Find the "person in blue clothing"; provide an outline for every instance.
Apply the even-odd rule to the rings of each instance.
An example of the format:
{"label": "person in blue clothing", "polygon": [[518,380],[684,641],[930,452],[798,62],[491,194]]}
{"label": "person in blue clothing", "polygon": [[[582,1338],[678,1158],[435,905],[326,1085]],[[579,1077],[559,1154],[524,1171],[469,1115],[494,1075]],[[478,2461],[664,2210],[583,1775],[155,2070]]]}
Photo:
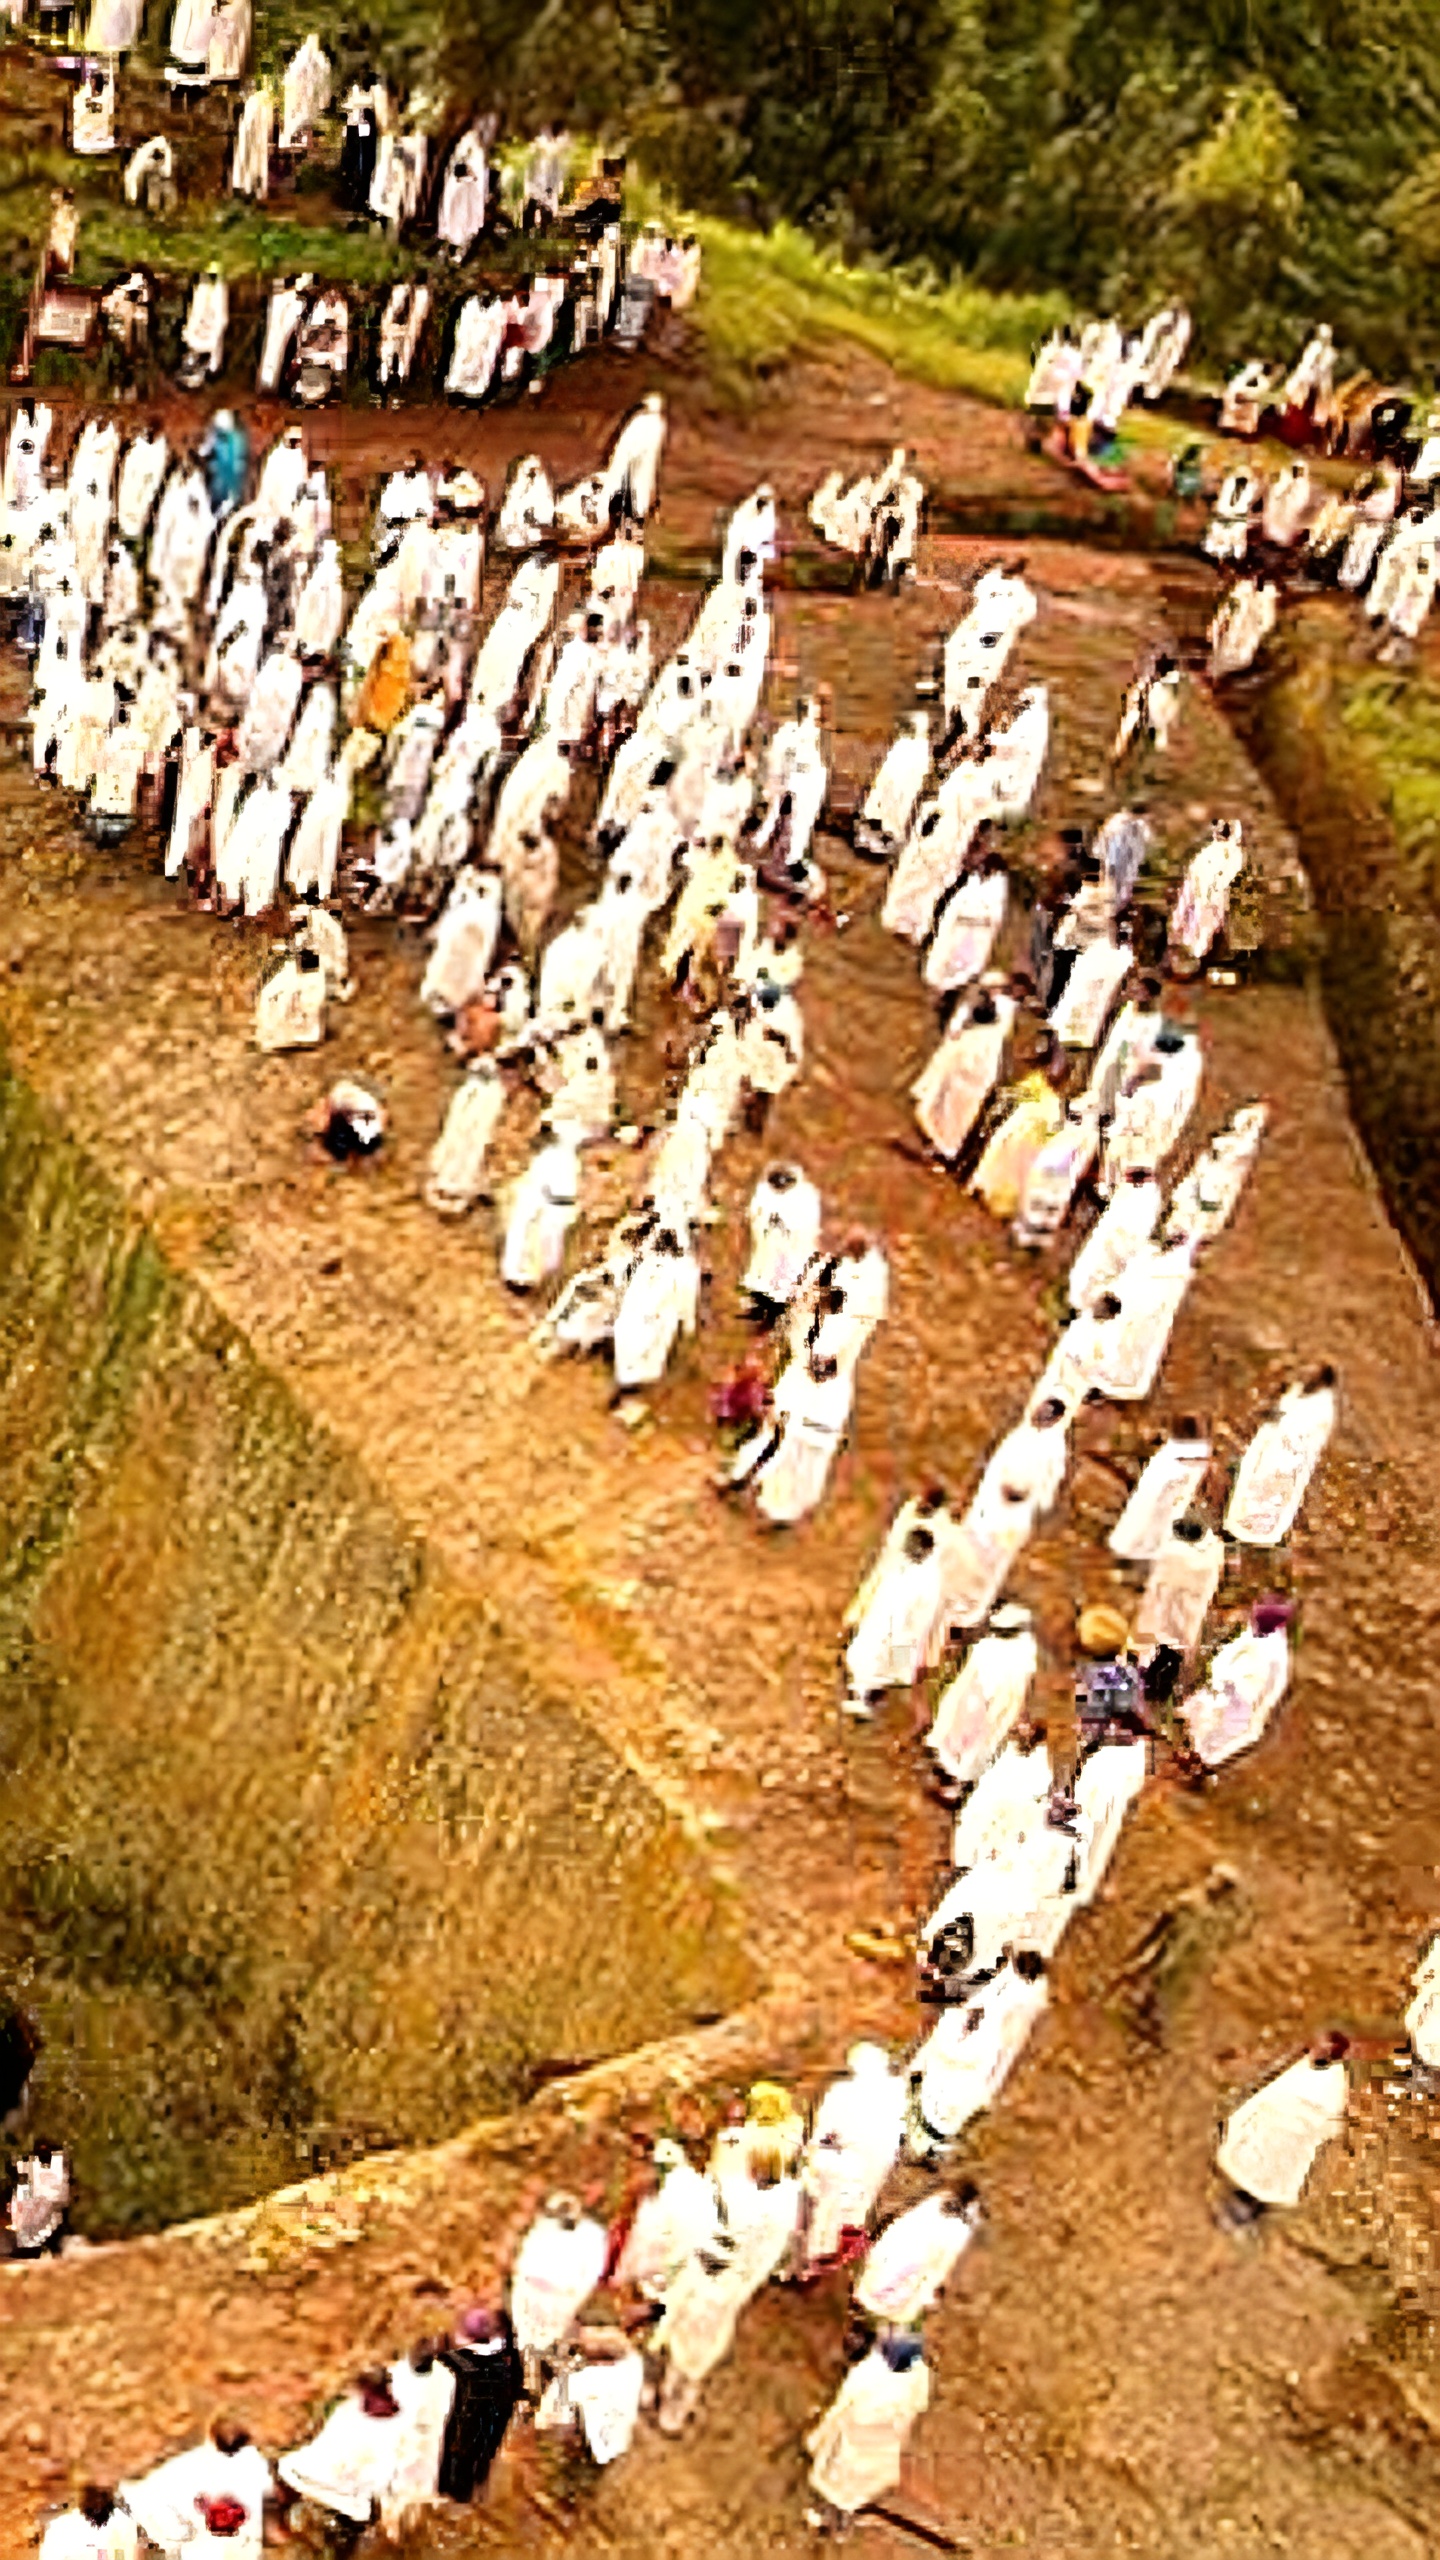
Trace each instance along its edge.
{"label": "person in blue clothing", "polygon": [[214,413],[199,449],[199,458],[205,472],[209,497],[218,521],[229,515],[243,500],[248,475],[249,441],[243,422],[227,409]]}

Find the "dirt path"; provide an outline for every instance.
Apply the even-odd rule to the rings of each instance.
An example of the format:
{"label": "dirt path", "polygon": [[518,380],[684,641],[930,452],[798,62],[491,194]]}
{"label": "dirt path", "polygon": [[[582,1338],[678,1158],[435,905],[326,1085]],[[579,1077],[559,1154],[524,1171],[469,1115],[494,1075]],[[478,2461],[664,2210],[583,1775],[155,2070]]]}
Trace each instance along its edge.
{"label": "dirt path", "polygon": [[[937,2407],[919,2439],[914,2488],[969,2551],[1144,2552],[1157,2560],[1285,2550],[1300,2560],[1407,2560],[1426,2546],[1412,2518],[1435,2465],[1399,2311],[1427,2293],[1425,2201],[1399,2209],[1390,2167],[1373,2176],[1365,2285],[1335,2279],[1357,2226],[1364,2142],[1328,2164],[1313,2213],[1239,2252],[1207,2222],[1206,2169],[1219,2110],[1323,2022],[1393,2026],[1417,1938],[1433,1918],[1437,1747],[1424,1667],[1433,1612],[1437,1399],[1429,1319],[1355,1139],[1316,1002],[1302,987],[1199,991],[1208,1072],[1195,1137],[1259,1093],[1273,1117],[1252,1189],[1186,1303],[1159,1393],[1139,1412],[1087,1422],[1068,1495],[1014,1578],[1039,1619],[1051,1731],[1066,1734],[1075,1606],[1117,1589],[1103,1536],[1142,1449],[1174,1413],[1205,1412],[1229,1456],[1282,1376],[1324,1355],[1342,1371],[1343,1424],[1282,1570],[1303,1603],[1297,1682],[1271,1740],[1206,1796],[1153,1781],[1097,1908],[1074,1929],[1057,1964],[1053,2015],[973,2145],[992,2229],[934,2335]],[[135,852],[108,871],[12,764],[0,803],[0,1015],[18,1063],[148,1209],[159,1233],[424,1531],[711,1841],[776,1984],[809,1981],[818,2044],[837,2063],[859,2011],[889,2016],[899,1991],[843,1948],[853,1922],[914,1915],[942,1861],[944,1824],[920,1792],[904,1712],[842,1734],[835,1712],[835,1626],[898,1494],[933,1474],[962,1489],[1015,1409],[1053,1331],[1039,1272],[951,1185],[903,1156],[908,1086],[935,1032],[913,964],[877,927],[879,883],[830,838],[820,848],[845,927],[814,941],[803,989],[811,1056],[763,1151],[802,1153],[836,1224],[874,1224],[892,1255],[894,1310],[862,1368],[854,1439],[819,1517],[776,1542],[713,1498],[704,1390],[741,1339],[733,1308],[744,1204],[763,1152],[737,1139],[721,1161],[709,1321],[632,1436],[607,1415],[603,1373],[532,1364],[520,1315],[498,1287],[488,1218],[441,1230],[415,1196],[453,1076],[414,1000],[421,955],[388,927],[358,934],[358,992],[321,1059],[260,1060],[247,1043],[264,938],[184,911]],[[148,2461],[224,2396],[271,2442],[352,2363],[358,2340],[401,2344],[425,2284],[494,2262],[519,2186],[490,2153],[447,2163],[442,2198],[383,2193],[351,2249],[256,2273],[248,2241],[164,2244],[7,2283],[18,2312],[0,2347],[12,2507],[1,2548],[72,2469]],[[758,2308],[692,2439],[678,2451],[648,2438],[567,2534],[581,2548],[799,2551],[797,2433],[836,2375],[840,2304],[777,2298]],[[994,413],[874,389],[858,369],[852,399],[774,410],[723,437],[682,408],[656,543],[689,550],[764,469],[791,512],[830,461],[860,456],[900,430],[955,477],[1032,469]],[[1053,683],[1058,726],[1039,824],[1100,815],[1101,755],[1122,681],[1166,617],[1144,565],[1038,543],[1027,555],[1043,601],[1017,673]],[[834,687],[838,803],[874,764],[977,551],[943,536],[899,604],[794,593],[777,600],[778,702],[820,674]],[[1212,813],[1243,812],[1280,920],[1293,897],[1289,841],[1223,723],[1195,692],[1156,803],[1172,865]],[[1236,1880],[1148,2043],[1126,2022],[1116,1977],[1154,1922],[1221,1867]],[[322,1078],[350,1068],[376,1078],[394,1114],[385,1160],[358,1179],[308,1171],[293,1132]],[[614,412],[601,365],[562,405],[445,431],[487,473],[531,440],[561,476],[585,467]],[[626,1113],[651,1114],[679,1019],[652,991],[619,1068]],[[538,2551],[561,2533],[518,2492],[487,2525],[445,2533]],[[396,448],[341,416],[323,428],[352,481]],[[623,1150],[601,1151],[585,1207],[600,1222],[632,1171]],[[660,581],[645,596],[663,646],[693,606],[692,592]],[[566,2152],[549,2119],[513,2137],[527,2174]],[[1226,1583],[1213,1633],[1231,1632],[1251,1572]],[[531,1113],[503,1133],[507,1167],[529,1152]],[[877,2526],[876,2551],[914,2547]]]}

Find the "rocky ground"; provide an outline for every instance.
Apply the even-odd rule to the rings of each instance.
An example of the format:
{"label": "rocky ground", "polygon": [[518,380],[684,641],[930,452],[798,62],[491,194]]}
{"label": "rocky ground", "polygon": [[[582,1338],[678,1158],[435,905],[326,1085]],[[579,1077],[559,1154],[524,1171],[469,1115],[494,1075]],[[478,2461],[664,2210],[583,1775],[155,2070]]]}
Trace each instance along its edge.
{"label": "rocky ground", "polygon": [[[604,1372],[533,1361],[526,1314],[497,1285],[491,1216],[441,1229],[417,1191],[455,1073],[416,1000],[421,949],[391,925],[356,933],[356,993],[320,1058],[260,1059],[248,1031],[270,937],[187,909],[140,844],[104,862],[12,756],[0,776],[0,1018],[15,1058],[274,1366],[347,1439],[464,1584],[483,1591],[714,1848],[775,1992],[759,2047],[815,2087],[863,2020],[901,2038],[917,2027],[905,1977],[847,1945],[852,1929],[913,1920],[942,1861],[945,1823],[921,1790],[909,1707],[843,1731],[835,1710],[838,1616],[898,1496],[933,1475],[964,1491],[1052,1338],[1060,1263],[1027,1261],[954,1184],[915,1161],[906,1092],[936,1029],[911,957],[878,930],[879,881],[833,836],[821,843],[837,924],[813,936],[803,986],[810,1056],[763,1146],[737,1137],[720,1163],[706,1323],[632,1431],[608,1414]],[[1280,1380],[1321,1356],[1341,1369],[1343,1425],[1278,1576],[1302,1602],[1296,1684],[1269,1740],[1207,1794],[1156,1772],[1096,1908],[1074,1928],[1056,1967],[1053,2013],[970,2147],[991,2223],[932,2339],[937,2391],[903,2504],[960,2550],[1205,2555],[1285,2550],[1305,2560],[1420,2554],[1436,2470],[1427,2358],[1434,2293],[1432,2110],[1369,2090],[1300,2217],[1239,2246],[1208,2221],[1207,2168],[1223,2108],[1322,2024],[1393,2034],[1416,1944],[1434,1917],[1436,1745],[1425,1676],[1434,1555],[1436,1398],[1430,1317],[1355,1138],[1316,996],[1265,961],[1192,997],[1208,1050],[1197,1142],[1244,1099],[1266,1098],[1273,1119],[1250,1192],[1196,1282],[1151,1404],[1084,1423],[1067,1497],[1014,1576],[1043,1636],[1042,1710],[1066,1732],[1076,1607],[1120,1592],[1103,1538],[1145,1449],[1174,1414],[1203,1412],[1228,1458]],[[559,2169],[603,2182],[614,2158],[576,2098],[426,2165],[375,2171],[306,2215],[147,2244],[6,2280],[0,2423],[11,2487],[4,2550],[77,2473],[151,2461],[224,2402],[278,2444],[370,2346],[394,2348],[495,2265],[535,2183]],[[734,1304],[748,1189],[773,1152],[803,1155],[835,1225],[872,1224],[891,1253],[894,1306],[862,1369],[854,1436],[819,1516],[781,1540],[715,1499],[705,1392],[743,1339]],[[521,2451],[485,2516],[426,2529],[424,2548],[801,2549],[799,2432],[836,2377],[843,2301],[831,2293],[762,2302],[682,2449],[649,2439],[574,2512],[558,2508],[544,2459]],[[908,390],[861,361],[803,370],[749,422],[718,422],[681,396],[654,553],[688,573],[734,500],[768,474],[794,528],[820,471],[908,438],[928,475],[1091,515],[1001,415]],[[1041,605],[1015,673],[1051,682],[1056,743],[1020,865],[1033,866],[1051,827],[1105,812],[1105,752],[1121,687],[1168,611],[1145,563],[1083,543],[1026,546]],[[941,531],[899,602],[827,593],[801,555],[777,598],[776,712],[816,677],[834,689],[836,807],[856,798],[984,546]],[[1270,960],[1293,958],[1309,935],[1291,841],[1203,688],[1190,687],[1173,762],[1151,793],[1166,847],[1157,888],[1216,814],[1244,815],[1254,868],[1246,905]],[[584,470],[646,372],[605,358],[556,384],[539,407],[430,430],[491,479],[532,442],[561,478]],[[359,1175],[314,1170],[296,1125],[329,1076],[373,1077],[393,1115],[385,1158]],[[652,1120],[684,1016],[654,993],[653,971],[619,1067],[625,1116]],[[344,413],[316,425],[354,522],[367,484],[422,423]],[[741,2028],[686,2064],[709,2097],[758,2061]],[[600,1150],[584,1204],[593,1230],[625,1193],[634,1156]],[[657,639],[667,645],[697,600],[687,574],[646,587]],[[1254,1564],[1226,1578],[1213,1629],[1228,1634],[1258,1583]],[[529,1153],[534,1111],[517,1107],[501,1138],[502,1172]],[[580,842],[567,851],[566,904],[585,894]],[[917,2548],[900,2525],[873,2525],[876,2550]],[[625,2115],[624,2077],[582,2106]],[[1131,1969],[1163,1920],[1164,1961]]]}

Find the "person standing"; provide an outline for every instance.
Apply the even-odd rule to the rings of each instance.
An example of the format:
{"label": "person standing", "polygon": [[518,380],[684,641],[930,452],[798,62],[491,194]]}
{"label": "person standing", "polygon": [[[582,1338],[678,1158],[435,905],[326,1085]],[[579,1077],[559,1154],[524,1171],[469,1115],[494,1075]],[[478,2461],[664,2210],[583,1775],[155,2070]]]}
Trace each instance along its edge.
{"label": "person standing", "polygon": [[824,2530],[841,2530],[858,2511],[873,2504],[900,2481],[904,2448],[913,2424],[930,2403],[930,2378],[919,2336],[910,2331],[888,2331],[870,2353],[846,2375],[832,2404],[805,2442],[812,2458],[810,2484],[817,2503],[807,2519]]}
{"label": "person standing", "polygon": [[441,2498],[468,2504],[484,2485],[524,2389],[524,2367],[508,2312],[476,2305],[462,2314],[440,2358],[453,2378],[455,2390],[442,2441],[437,2486]]}

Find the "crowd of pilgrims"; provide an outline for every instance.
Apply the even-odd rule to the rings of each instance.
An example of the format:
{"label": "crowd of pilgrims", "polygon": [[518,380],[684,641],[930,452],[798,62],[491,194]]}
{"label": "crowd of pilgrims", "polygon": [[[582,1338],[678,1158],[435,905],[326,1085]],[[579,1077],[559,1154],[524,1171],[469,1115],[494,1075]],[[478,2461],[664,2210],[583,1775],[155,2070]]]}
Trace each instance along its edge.
{"label": "crowd of pilgrims", "polygon": [[[699,286],[700,250],[692,234],[674,238],[654,219],[628,237],[621,223],[624,160],[580,151],[566,132],[548,126],[526,144],[497,151],[498,116],[475,113],[455,137],[444,99],[420,91],[400,102],[370,69],[339,93],[334,63],[312,31],[275,76],[245,80],[253,37],[251,0],[177,0],[170,27],[167,81],[180,106],[213,88],[235,100],[229,183],[235,195],[263,203],[280,178],[292,185],[307,161],[339,139],[334,179],[340,213],[419,246],[431,242],[458,272],[488,231],[535,235],[533,268],[498,290],[474,291],[443,312],[423,275],[398,276],[377,307],[370,366],[377,388],[392,400],[405,389],[426,339],[444,340],[436,377],[454,399],[473,404],[524,383],[536,388],[554,365],[613,334],[624,347],[638,345],[654,315],[687,310]],[[358,311],[338,282],[301,272],[274,280],[265,311],[256,387],[313,406],[340,392],[355,361]],[[84,161],[114,153],[117,100],[124,63],[140,32],[141,0],[91,0],[69,118],[71,148]],[[225,365],[231,294],[220,265],[214,262],[193,280],[180,333],[179,379],[192,390],[219,376]],[[102,316],[127,390],[151,350],[154,299],[150,277],[137,267],[102,297]],[[187,143],[156,132],[128,153],[122,177],[125,202],[163,220],[176,211]],[[73,267],[78,216],[69,194],[58,190],[45,262],[48,279],[62,283]],[[38,0],[33,31],[53,43],[68,33],[72,0]],[[27,0],[11,0],[0,16],[24,27]]]}
{"label": "crowd of pilgrims", "polygon": [[[930,2387],[921,2326],[978,2225],[977,2195],[955,2166],[967,2125],[996,2099],[1048,2002],[1047,1970],[1069,1921],[1093,1899],[1150,1770],[1200,1784],[1259,1740],[1289,1681],[1292,1607],[1270,1595],[1197,1667],[1228,1557],[1282,1548],[1335,1421],[1330,1369],[1294,1381],[1257,1425],[1220,1506],[1207,1434],[1185,1418],[1154,1446],[1108,1537],[1138,1604],[1085,1610],[1072,1764],[1026,1713],[1040,1648],[1006,1581],[1066,1482],[1071,1423],[1091,1403],[1148,1399],[1200,1258],[1219,1248],[1265,1131],[1265,1106],[1246,1104],[1173,1173],[1205,1072],[1183,991],[1214,949],[1244,856],[1238,824],[1220,822],[1190,858],[1157,950],[1136,894],[1156,847],[1145,816],[1116,807],[1033,907],[1025,970],[991,967],[1010,892],[1002,829],[1029,808],[1050,747],[1046,686],[1003,689],[1010,658],[1041,604],[1018,561],[983,568],[851,824],[856,851],[885,869],[882,924],[910,945],[945,1027],[913,1094],[922,1139],[1027,1250],[1053,1248],[1084,1194],[1098,1212],[1068,1264],[1069,1320],[966,1501],[923,1487],[901,1505],[842,1629],[845,1712],[866,1718],[968,1646],[939,1690],[925,1739],[936,1791],[955,1811],[950,1871],[917,1936],[917,1990],[935,2022],[905,2058],[861,2044],[808,2125],[784,2089],[760,2082],[701,2167],[670,2131],[649,2147],[643,2189],[611,2229],[556,2194],[519,2246],[505,2304],[476,2307],[448,2338],[360,2376],[313,2441],[269,2464],[230,2427],[117,2493],[96,2488],[48,2529],[48,2560],[103,2554],[249,2544],[304,2499],[346,2536],[477,2488],[518,2405],[602,2465],[623,2452],[644,2408],[678,2432],[760,2286],[854,2264],[855,2359],[810,2440],[815,2519],[832,2527],[888,2491]],[[720,575],[668,663],[653,669],[642,582],[666,422],[654,396],[625,421],[590,487],[605,530],[579,554],[582,600],[555,631],[565,565],[534,505],[538,463],[517,468],[489,537],[514,562],[498,613],[479,631],[486,498],[468,474],[413,461],[380,491],[364,593],[346,597],[325,475],[288,427],[248,473],[216,420],[196,458],[92,417],[60,473],[44,408],[17,410],[4,459],[1,549],[12,622],[33,663],[33,769],[84,807],[98,842],[118,848],[146,809],[170,874],[220,914],[293,907],[291,947],[256,1002],[261,1048],[311,1047],[352,987],[341,903],[431,920],[420,999],[465,1064],[425,1178],[435,1211],[455,1216],[487,1196],[486,1157],[502,1115],[539,1094],[538,1146],[497,1221],[501,1275],[519,1293],[559,1279],[588,1149],[616,1126],[615,1040],[647,954],[698,1024],[627,1210],[599,1256],[560,1285],[535,1331],[540,1352],[609,1349],[618,1396],[654,1389],[702,1305],[696,1243],[725,1139],[802,1074],[805,929],[827,903],[814,841],[830,787],[823,701],[811,699],[757,744],[778,510],[761,486],[729,518]],[[883,1243],[853,1230],[826,1244],[823,1200],[800,1164],[775,1162],[753,1192],[744,1300],[776,1358],[727,1371],[713,1401],[734,1445],[718,1482],[779,1528],[818,1506],[890,1288]],[[1232,2219],[1293,2200],[1345,2104],[1344,2041],[1330,2036],[1237,2111],[1219,2154]],[[1162,764],[1182,699],[1179,670],[1157,654],[1128,688],[1111,752],[1117,790],[1136,759]],[[556,931],[557,817],[582,765],[596,769],[595,895]],[[16,2246],[51,2246],[63,2213],[64,2161],[41,2146],[10,2200]],[[332,1088],[313,1127],[341,1158],[384,1143],[381,1101],[352,1082]],[[1440,1978],[1428,1965],[1409,2022],[1420,2061],[1440,2054]],[[934,2188],[875,2227],[896,2164]],[[345,849],[359,776],[379,792],[373,822]],[[903,455],[869,485],[891,506]]]}

